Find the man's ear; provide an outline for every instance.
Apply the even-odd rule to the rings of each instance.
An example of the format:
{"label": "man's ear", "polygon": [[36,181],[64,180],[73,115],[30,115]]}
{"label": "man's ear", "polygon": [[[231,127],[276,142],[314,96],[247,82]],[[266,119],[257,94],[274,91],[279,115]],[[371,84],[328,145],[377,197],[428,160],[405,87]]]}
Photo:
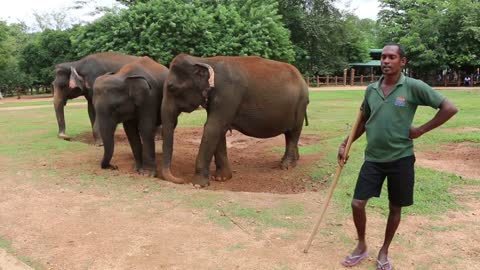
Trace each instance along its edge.
{"label": "man's ear", "polygon": [[151,98],[152,94],[151,86],[145,77],[138,75],[134,75],[132,76],[127,77],[125,83],[127,84],[128,94],[133,99],[136,106],[141,106],[146,98]]}
{"label": "man's ear", "polygon": [[74,67],[72,67],[71,66],[70,71],[69,88],[73,89],[78,87],[79,88],[82,90],[86,89],[85,88],[84,78],[80,76]]}

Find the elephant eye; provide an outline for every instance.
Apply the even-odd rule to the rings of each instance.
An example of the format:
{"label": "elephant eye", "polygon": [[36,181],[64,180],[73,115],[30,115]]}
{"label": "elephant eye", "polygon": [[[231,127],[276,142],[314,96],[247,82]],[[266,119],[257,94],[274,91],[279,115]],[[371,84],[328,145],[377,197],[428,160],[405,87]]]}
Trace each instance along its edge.
{"label": "elephant eye", "polygon": [[173,93],[178,93],[180,89],[177,85],[172,82],[168,82],[167,86],[169,91]]}

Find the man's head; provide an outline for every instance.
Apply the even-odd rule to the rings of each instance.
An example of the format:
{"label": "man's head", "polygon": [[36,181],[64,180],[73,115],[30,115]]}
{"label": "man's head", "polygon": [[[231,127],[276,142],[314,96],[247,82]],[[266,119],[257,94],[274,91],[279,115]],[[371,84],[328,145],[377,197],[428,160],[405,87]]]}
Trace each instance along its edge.
{"label": "man's head", "polygon": [[383,75],[395,75],[400,73],[402,69],[405,65],[407,61],[404,50],[400,44],[394,43],[387,43],[384,47],[381,56],[381,67]]}

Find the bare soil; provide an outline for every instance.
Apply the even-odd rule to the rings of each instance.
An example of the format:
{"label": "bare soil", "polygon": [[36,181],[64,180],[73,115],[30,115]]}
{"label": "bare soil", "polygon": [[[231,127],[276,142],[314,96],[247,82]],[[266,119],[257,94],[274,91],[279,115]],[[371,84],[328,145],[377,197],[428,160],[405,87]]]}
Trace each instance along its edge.
{"label": "bare soil", "polygon": [[[285,171],[280,169],[280,161],[284,151],[285,140],[283,135],[267,139],[259,139],[246,136],[237,131],[233,131],[226,134],[228,154],[234,176],[231,180],[223,182],[211,181],[208,190],[223,190],[253,192],[286,193],[299,193],[308,190],[318,190],[318,182],[312,181],[304,167],[322,158],[322,155],[302,155],[298,163],[298,168]],[[172,171],[176,176],[191,182],[194,174],[195,161],[203,131],[203,128],[176,128],[175,136]],[[120,172],[134,174],[131,152],[114,153],[112,164],[117,165]],[[318,142],[322,138],[312,135],[303,135],[299,142],[300,145],[309,145]],[[123,131],[119,130],[115,135],[116,144],[128,145],[127,139]],[[90,144],[94,143],[91,133],[87,132],[78,137],[72,139]],[[161,141],[157,141],[156,145],[157,151],[157,160],[161,160]],[[212,161],[211,171],[214,172],[214,165]]]}
{"label": "bare soil", "polygon": [[[179,185],[137,175],[133,170],[132,155],[123,131],[119,130],[116,135],[116,147],[112,163],[120,168],[116,171],[106,171],[98,168],[103,149],[94,145],[89,131],[71,140],[91,144],[85,152],[66,152],[61,156],[43,157],[33,164],[26,164],[0,154],[0,226],[0,237],[12,243],[15,257],[29,257],[39,268],[48,269],[283,269],[344,269],[339,262],[354,247],[355,231],[351,218],[340,213],[338,205],[332,203],[307,255],[302,252],[317,218],[327,192],[323,182],[310,179],[307,168],[325,157],[321,155],[302,155],[296,168],[286,171],[280,170],[279,163],[284,150],[284,138],[258,139],[247,137],[235,131],[227,136],[229,157],[235,177],[225,182],[212,182],[207,189],[196,189],[189,185]],[[390,251],[390,256],[395,269],[476,269],[480,262],[480,184],[452,189],[462,209],[449,211],[440,217],[433,218],[405,214]],[[417,165],[445,171],[480,182],[480,147],[472,143],[442,145],[433,152],[417,153]],[[284,221],[305,225],[298,228],[265,226],[247,218],[236,218],[218,210],[220,206],[245,204],[256,209],[258,213],[283,204],[299,204],[304,206],[304,214],[297,216],[285,212]],[[173,174],[191,180],[202,131],[200,128],[179,128],[176,132],[173,166]],[[368,232],[367,238],[370,253],[367,259],[354,269],[374,269],[375,259],[382,242],[386,217],[369,209]],[[204,207],[192,206],[189,202],[190,197],[194,201],[201,198],[217,198],[215,205]],[[309,135],[301,138],[300,143],[304,145],[317,144],[325,138]],[[157,141],[157,158],[161,160],[161,141]],[[214,221],[222,218],[228,222],[225,226]]]}

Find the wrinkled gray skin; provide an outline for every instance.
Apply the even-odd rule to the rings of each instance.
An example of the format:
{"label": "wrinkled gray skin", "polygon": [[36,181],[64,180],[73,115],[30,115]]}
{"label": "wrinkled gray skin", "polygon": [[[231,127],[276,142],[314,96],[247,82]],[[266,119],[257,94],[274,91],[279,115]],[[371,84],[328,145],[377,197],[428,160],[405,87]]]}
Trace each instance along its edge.
{"label": "wrinkled gray skin", "polygon": [[[91,124],[93,129],[95,118],[95,113],[92,102],[93,92],[93,86],[97,77],[106,73],[118,71],[121,67],[130,62],[137,60],[138,57],[109,52],[93,54],[74,62],[62,63],[55,66],[55,79],[53,83],[54,89],[54,107],[59,128],[58,137],[66,140],[70,140],[69,136],[65,134],[65,125],[64,108],[68,100],[83,96],[87,99],[88,105],[88,112]],[[93,135],[97,144],[101,144],[100,137],[94,130]]]}
{"label": "wrinkled gray skin", "polygon": [[135,170],[143,174],[155,177],[157,173],[155,155],[155,137],[156,127],[160,125],[163,85],[169,70],[164,66],[147,57],[143,57],[138,60],[125,65],[117,73],[102,75],[95,80],[93,101],[96,114],[95,130],[99,131],[103,140],[104,154],[101,163],[101,168],[117,169],[114,165],[110,164],[114,150],[114,135],[117,124],[122,122],[135,159]]}
{"label": "wrinkled gray skin", "polygon": [[[170,170],[173,150],[173,137],[178,115],[182,112],[192,112],[200,105],[206,108],[207,116],[202,138],[196,161],[193,185],[208,186],[210,178],[209,166],[211,161],[215,157],[216,170],[212,177],[213,180],[223,181],[232,178],[232,171],[228,160],[225,135],[228,129],[235,129],[246,135],[259,138],[267,138],[285,134],[286,148],[281,163],[281,168],[288,169],[295,166],[299,158],[298,143],[306,113],[306,109],[309,102],[308,93],[308,88],[302,76],[296,68],[289,64],[265,59],[258,57],[223,57],[201,58],[182,54],[175,57],[170,66],[170,71],[164,86],[162,109],[163,147],[162,175],[165,180],[183,184],[184,180],[173,176]],[[213,68],[214,78],[214,87],[210,89],[208,80],[212,75],[205,63]]]}

